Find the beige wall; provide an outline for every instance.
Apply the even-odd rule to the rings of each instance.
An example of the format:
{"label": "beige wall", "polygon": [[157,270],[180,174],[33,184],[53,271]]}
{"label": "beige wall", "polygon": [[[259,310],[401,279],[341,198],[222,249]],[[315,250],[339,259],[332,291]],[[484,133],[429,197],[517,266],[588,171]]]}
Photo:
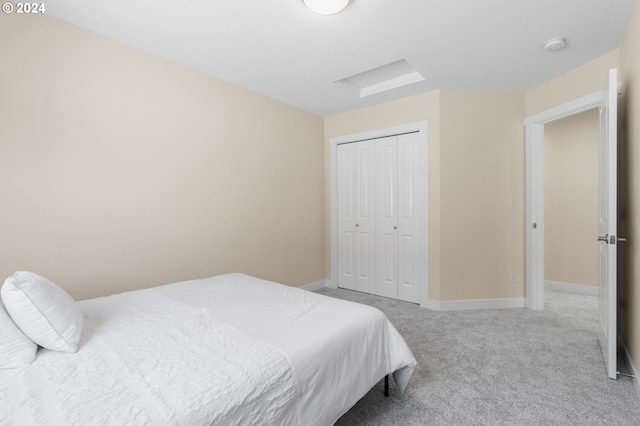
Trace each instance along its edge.
{"label": "beige wall", "polygon": [[[429,120],[428,151],[429,207],[429,298],[433,300],[524,297],[524,212],[524,159],[523,138],[524,94],[444,91],[434,92],[332,116],[325,118],[325,142],[334,137],[423,120]],[[508,212],[509,199],[516,201],[517,212]],[[511,270],[516,273],[517,283],[509,283]],[[327,162],[325,169],[328,177],[328,147],[325,151]],[[327,251],[329,247],[329,235],[327,234]]]}
{"label": "beige wall", "polygon": [[[16,15],[0,15],[0,51],[3,55],[0,84],[0,192],[7,201],[0,214],[0,274],[8,275],[17,269],[29,269],[50,277],[68,289],[77,299],[232,271],[244,272],[293,285],[307,284],[329,276],[328,194],[328,140],[332,137],[424,120],[429,120],[429,296],[434,300],[524,297],[524,159],[522,119],[528,116],[600,89],[605,71],[623,60],[628,81],[635,82],[637,34],[628,29],[623,47],[524,94],[450,91],[437,91],[324,118],[318,117],[42,15],[18,21]],[[515,211],[508,211],[509,201],[515,202]],[[632,122],[628,132],[636,138]],[[508,282],[512,271],[517,283]]]}
{"label": "beige wall", "polygon": [[597,91],[603,88],[606,74],[609,69],[618,67],[620,55],[619,48],[595,59],[584,65],[526,92],[525,99],[525,112],[526,116],[530,116]]}
{"label": "beige wall", "polygon": [[0,212],[0,277],[5,277],[17,270],[33,270],[59,283],[78,299],[234,271],[246,273],[292,285],[301,285],[324,279],[324,229],[323,118],[302,111],[48,17],[0,14],[0,192],[3,202]]}
{"label": "beige wall", "polygon": [[429,263],[428,267],[429,293],[429,299],[439,300],[440,290],[440,120],[439,103],[440,93],[436,91],[423,94],[331,116],[325,118],[325,155],[326,215],[327,219],[325,236],[326,240],[326,276],[330,277],[329,251],[330,247],[329,204],[330,195],[329,186],[329,147],[328,142],[330,138],[347,135],[425,120],[429,121],[428,136],[428,237]]}
{"label": "beige wall", "polygon": [[622,94],[620,102],[621,130],[621,138],[619,162],[620,174],[620,195],[621,207],[619,227],[620,236],[627,237],[629,243],[622,245],[620,251],[621,263],[620,278],[620,312],[621,322],[620,327],[623,338],[630,352],[636,368],[640,368],[640,251],[638,245],[640,241],[640,2],[637,2],[628,24],[620,50]]}
{"label": "beige wall", "polygon": [[[441,300],[456,300],[524,297],[524,93],[441,91],[441,189]],[[516,273],[516,283],[510,283],[511,272]],[[515,203],[515,211],[509,211],[509,201]]]}
{"label": "beige wall", "polygon": [[[524,297],[524,195],[524,148],[523,121],[525,117],[600,90],[607,70],[618,66],[619,51],[615,50],[579,68],[525,93],[439,91],[332,116],[325,118],[325,143],[331,138],[425,119],[429,121],[429,297],[435,301]],[[326,275],[329,276],[329,236],[327,230],[326,237]],[[325,150],[326,185],[328,189],[328,146]],[[509,211],[509,201],[515,204],[515,211]],[[328,219],[329,193],[325,199]],[[511,282],[511,274],[515,272],[516,282]]]}
{"label": "beige wall", "polygon": [[596,108],[570,117],[547,124],[544,129],[544,170],[545,176],[544,199],[545,236],[545,280],[563,283],[597,286],[598,282],[597,268],[598,258],[598,172],[599,142],[599,116]]}

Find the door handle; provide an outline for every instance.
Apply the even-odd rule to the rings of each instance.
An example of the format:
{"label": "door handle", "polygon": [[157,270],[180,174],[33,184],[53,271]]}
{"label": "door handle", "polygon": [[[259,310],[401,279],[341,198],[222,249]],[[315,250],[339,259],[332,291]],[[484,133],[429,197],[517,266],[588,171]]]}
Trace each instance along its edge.
{"label": "door handle", "polygon": [[[616,243],[616,237],[614,236],[609,236],[608,234],[604,236],[598,236],[598,241],[606,242],[608,244],[614,244]],[[623,237],[619,237],[617,240],[619,242],[627,242],[627,239]]]}

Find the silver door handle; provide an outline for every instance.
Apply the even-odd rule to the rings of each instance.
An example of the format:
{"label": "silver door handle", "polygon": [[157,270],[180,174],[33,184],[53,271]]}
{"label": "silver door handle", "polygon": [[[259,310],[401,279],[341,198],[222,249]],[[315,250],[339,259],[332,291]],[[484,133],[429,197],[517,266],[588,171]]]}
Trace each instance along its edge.
{"label": "silver door handle", "polygon": [[627,242],[627,239],[623,237],[618,237],[618,242]]}
{"label": "silver door handle", "polygon": [[600,241],[608,243],[609,241],[609,236],[608,234],[604,236],[598,236],[597,240]]}

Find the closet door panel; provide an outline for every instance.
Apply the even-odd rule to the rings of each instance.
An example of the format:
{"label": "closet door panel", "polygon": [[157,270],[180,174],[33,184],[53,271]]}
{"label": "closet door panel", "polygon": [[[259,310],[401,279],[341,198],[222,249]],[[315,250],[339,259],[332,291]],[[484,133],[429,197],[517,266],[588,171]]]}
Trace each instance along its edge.
{"label": "closet door panel", "polygon": [[345,144],[337,146],[338,160],[338,286],[344,288],[355,290],[356,288],[356,211],[356,199],[355,194],[356,186],[356,159],[355,144]]}
{"label": "closet door panel", "polygon": [[402,300],[419,303],[419,216],[417,199],[421,195],[416,192],[418,187],[418,168],[422,162],[419,156],[419,140],[418,133],[411,133],[398,136],[398,237],[399,241],[398,248],[398,298]]}
{"label": "closet door panel", "polygon": [[424,175],[422,167],[426,167],[426,152],[422,148],[418,133],[406,134],[339,145],[337,149],[338,243],[338,287],[346,288],[416,303],[420,302],[421,271],[428,265],[419,258],[422,245],[420,234],[425,225],[420,223],[423,207],[420,198],[426,196],[420,177]]}
{"label": "closet door panel", "polygon": [[398,298],[397,269],[398,252],[397,227],[397,192],[398,188],[397,173],[397,136],[378,139],[376,143],[376,246],[376,294],[387,297]]}
{"label": "closet door panel", "polygon": [[375,265],[376,260],[375,217],[376,213],[375,209],[376,191],[375,170],[376,162],[375,141],[370,140],[355,143],[356,171],[355,189],[356,211],[355,225],[356,241],[356,290],[369,293],[375,293]]}

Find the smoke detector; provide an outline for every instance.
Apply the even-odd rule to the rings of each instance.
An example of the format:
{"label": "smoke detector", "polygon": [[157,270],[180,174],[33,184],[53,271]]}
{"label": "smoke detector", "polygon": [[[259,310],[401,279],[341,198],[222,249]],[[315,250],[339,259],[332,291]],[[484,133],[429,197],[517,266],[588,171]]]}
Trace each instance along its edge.
{"label": "smoke detector", "polygon": [[556,38],[553,38],[549,40],[544,43],[544,49],[547,51],[556,51],[561,49],[565,47],[566,45],[566,40],[563,38],[558,38],[560,37]]}

